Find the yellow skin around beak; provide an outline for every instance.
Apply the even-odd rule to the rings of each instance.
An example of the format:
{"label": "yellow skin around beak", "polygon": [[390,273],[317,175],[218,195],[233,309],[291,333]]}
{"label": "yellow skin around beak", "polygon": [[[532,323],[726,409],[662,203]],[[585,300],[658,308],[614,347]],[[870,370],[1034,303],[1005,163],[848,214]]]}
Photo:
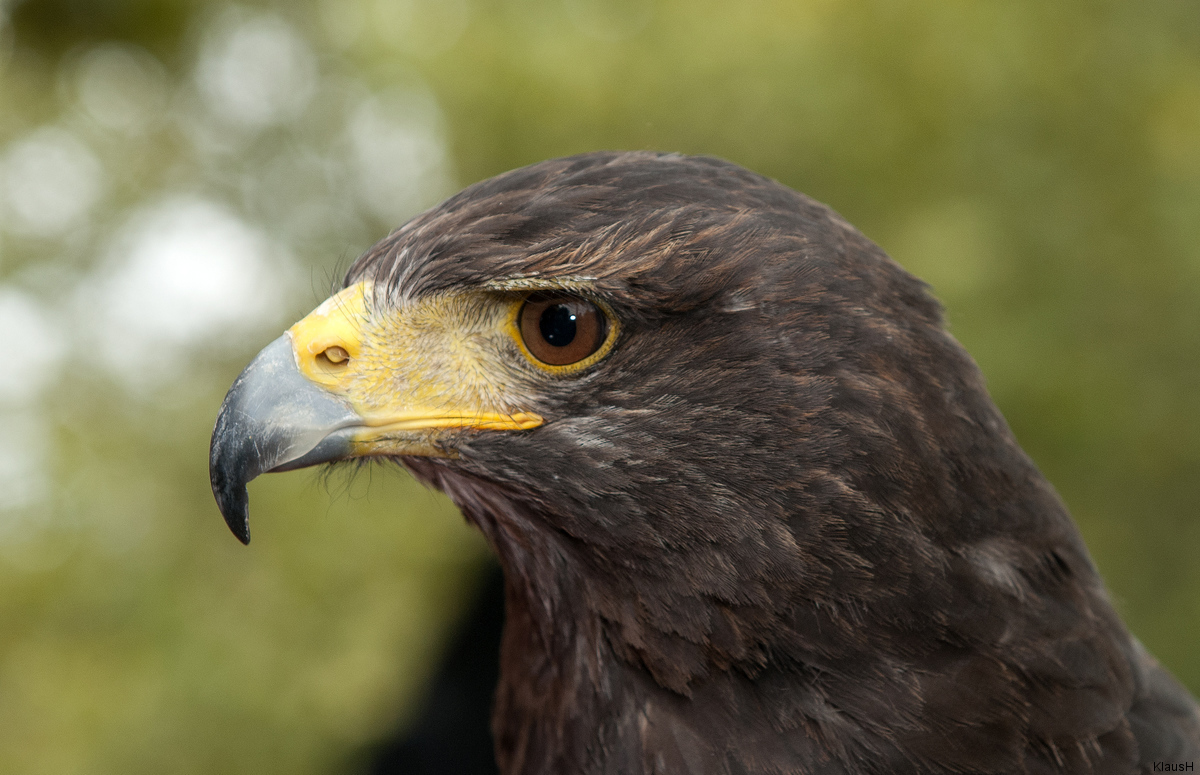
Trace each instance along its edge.
{"label": "yellow skin around beak", "polygon": [[263,473],[289,470],[352,457],[407,455],[456,457],[463,437],[485,431],[522,431],[544,425],[544,418],[532,410],[548,382],[575,374],[602,359],[615,343],[620,327],[607,308],[608,334],[603,344],[593,353],[569,365],[549,365],[538,360],[524,343],[518,321],[529,294],[548,291],[569,294],[585,292],[587,284],[568,279],[549,286],[543,282],[508,280],[473,289],[446,291],[394,304],[375,301],[371,284],[360,283],[339,292],[264,348],[239,376],[221,404],[210,445],[210,479],[216,501],[233,533],[244,542],[250,541],[247,483]]}
{"label": "yellow skin around beak", "polygon": [[374,314],[370,289],[364,282],[337,293],[288,330],[299,371],[308,380],[347,402],[363,419],[352,438],[352,455],[444,455],[453,453],[437,440],[448,430],[525,430],[543,425],[544,418],[519,406],[523,380],[503,354],[512,347],[511,325],[521,299],[509,296],[448,294],[421,300],[390,314]]}

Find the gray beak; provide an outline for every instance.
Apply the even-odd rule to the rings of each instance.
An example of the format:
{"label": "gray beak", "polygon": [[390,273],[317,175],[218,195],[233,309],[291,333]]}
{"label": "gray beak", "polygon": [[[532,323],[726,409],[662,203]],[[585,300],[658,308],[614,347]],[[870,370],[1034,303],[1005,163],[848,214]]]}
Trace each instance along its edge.
{"label": "gray beak", "polygon": [[217,418],[210,445],[210,481],[219,509],[233,534],[246,545],[250,541],[247,483],[262,473],[291,470],[343,458],[349,454],[351,435],[363,420],[346,402],[305,378],[298,369],[290,338],[286,333],[264,348],[239,376],[224,399]]}

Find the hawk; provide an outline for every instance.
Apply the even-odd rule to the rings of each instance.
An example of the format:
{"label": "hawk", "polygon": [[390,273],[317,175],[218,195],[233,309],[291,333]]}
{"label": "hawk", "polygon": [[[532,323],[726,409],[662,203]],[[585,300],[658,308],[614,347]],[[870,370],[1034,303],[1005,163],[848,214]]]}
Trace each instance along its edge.
{"label": "hawk", "polygon": [[986,391],[980,370],[946,330],[931,292],[829,208],[768,179],[716,158],[638,152],[588,154],[535,164],[471,186],[391,233],[351,266],[341,290],[263,350],[237,379],[220,410],[211,446],[211,487],[233,533],[249,541],[246,482],[261,474],[368,455],[392,459],[450,497],[489,541],[504,570],[507,612],[493,722],[497,761],[503,773],[1137,773],[1200,759],[1198,703],[1125,630],[1064,504],[1019,445]]}

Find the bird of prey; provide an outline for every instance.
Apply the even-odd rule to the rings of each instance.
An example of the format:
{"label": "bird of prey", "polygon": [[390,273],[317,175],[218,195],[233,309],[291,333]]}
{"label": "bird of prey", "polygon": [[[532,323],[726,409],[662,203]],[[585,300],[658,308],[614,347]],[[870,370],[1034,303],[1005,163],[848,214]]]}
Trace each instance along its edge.
{"label": "bird of prey", "polygon": [[211,445],[211,482],[220,509],[238,539],[249,541],[246,483],[258,474],[362,456],[389,457],[450,497],[487,539],[504,569],[507,611],[493,721],[497,761],[502,773],[1141,773],[1200,761],[1200,707],[1122,625],[1064,504],[1014,439],[972,360],[946,330],[931,292],[830,209],[776,182],[718,159],[640,152],[588,154],[536,164],[475,184],[395,230],[351,266],[342,289],[263,350],[237,379],[220,410]]}

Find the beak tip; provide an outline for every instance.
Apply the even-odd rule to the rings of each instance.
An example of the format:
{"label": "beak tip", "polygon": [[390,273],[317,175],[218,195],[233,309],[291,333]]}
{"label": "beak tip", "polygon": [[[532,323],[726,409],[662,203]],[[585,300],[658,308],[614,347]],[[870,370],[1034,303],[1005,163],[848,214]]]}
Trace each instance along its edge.
{"label": "beak tip", "polygon": [[227,521],[228,525],[235,536],[243,545],[248,545],[250,541],[249,523],[247,518],[243,518],[239,523],[231,519]]}
{"label": "beak tip", "polygon": [[244,485],[226,488],[216,493],[218,506],[227,525],[236,538],[244,545],[248,545],[250,541],[248,493]]}

